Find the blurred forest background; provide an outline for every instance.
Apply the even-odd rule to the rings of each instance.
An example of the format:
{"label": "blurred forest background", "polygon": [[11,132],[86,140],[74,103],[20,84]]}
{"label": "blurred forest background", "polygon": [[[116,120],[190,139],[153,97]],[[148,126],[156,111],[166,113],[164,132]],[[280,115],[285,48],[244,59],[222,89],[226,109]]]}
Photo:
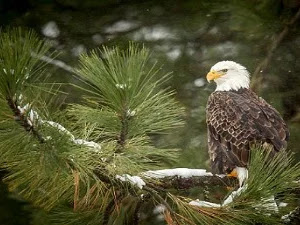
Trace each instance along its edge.
{"label": "blurred forest background", "polygon": [[[182,148],[182,159],[173,167],[209,168],[207,150],[207,143],[205,117],[205,108],[208,96],[215,88],[214,84],[207,84],[205,76],[212,65],[221,60],[232,60],[238,62],[247,67],[252,74],[258,65],[266,58],[272,43],[280,32],[287,27],[289,22],[299,9],[300,5],[300,0],[214,0],[151,0],[145,1],[133,0],[0,0],[0,25],[3,29],[8,26],[17,26],[33,28],[42,37],[48,39],[54,48],[60,52],[58,59],[72,67],[77,65],[78,56],[82,53],[103,45],[110,46],[116,45],[126,48],[129,41],[142,43],[152,51],[152,60],[158,62],[166,72],[173,71],[173,78],[166,84],[177,91],[177,98],[186,109],[186,123],[185,127],[174,132],[170,135],[162,137],[158,136],[153,137],[158,146]],[[283,40],[276,48],[266,69],[260,72],[263,78],[257,90],[260,95],[280,111],[288,123],[291,134],[289,149],[295,152],[298,161],[300,157],[300,150],[296,143],[300,138],[300,20],[291,27]],[[5,185],[0,182],[0,225],[35,224],[43,224],[39,219],[31,216],[32,208],[16,196],[8,193]],[[70,73],[57,66],[51,66],[51,79],[56,82],[75,83],[79,81]],[[64,90],[70,93],[66,101],[71,102],[77,102],[81,93],[68,86]]]}

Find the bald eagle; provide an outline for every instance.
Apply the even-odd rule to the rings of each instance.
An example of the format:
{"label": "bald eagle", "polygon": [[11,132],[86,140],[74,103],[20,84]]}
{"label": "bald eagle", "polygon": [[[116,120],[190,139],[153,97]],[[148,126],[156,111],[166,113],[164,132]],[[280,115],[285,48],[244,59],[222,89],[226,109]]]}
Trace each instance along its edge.
{"label": "bald eagle", "polygon": [[275,153],[286,148],[289,136],[289,132],[286,124],[278,112],[269,104],[263,99],[257,96],[254,92],[249,89],[250,79],[250,75],[246,68],[239,64],[232,61],[221,61],[213,66],[207,76],[208,83],[213,80],[217,85],[216,89],[209,97],[206,109],[206,116],[208,135],[208,146],[210,159],[213,173],[231,173],[238,168],[247,168],[249,158],[250,148],[253,144],[259,144],[271,146],[271,153]]}

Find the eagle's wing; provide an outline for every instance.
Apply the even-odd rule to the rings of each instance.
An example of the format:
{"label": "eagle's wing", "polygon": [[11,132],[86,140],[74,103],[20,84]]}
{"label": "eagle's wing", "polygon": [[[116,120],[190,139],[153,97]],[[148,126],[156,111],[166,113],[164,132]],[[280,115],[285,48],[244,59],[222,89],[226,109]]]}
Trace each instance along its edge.
{"label": "eagle's wing", "polygon": [[210,97],[207,106],[208,146],[213,172],[218,173],[224,173],[229,171],[238,166],[242,167],[247,166],[249,154],[250,145],[254,143],[270,143],[275,151],[286,148],[289,133],[286,125],[278,112],[264,100],[258,97],[252,92],[245,89],[242,93],[234,92],[214,92]]}

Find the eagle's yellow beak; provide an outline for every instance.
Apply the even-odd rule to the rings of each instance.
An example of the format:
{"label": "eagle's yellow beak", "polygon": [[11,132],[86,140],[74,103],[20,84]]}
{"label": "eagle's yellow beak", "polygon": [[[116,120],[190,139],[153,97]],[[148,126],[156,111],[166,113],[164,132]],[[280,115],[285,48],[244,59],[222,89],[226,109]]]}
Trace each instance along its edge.
{"label": "eagle's yellow beak", "polygon": [[224,75],[219,72],[213,70],[209,72],[206,77],[208,82],[209,82],[218,78],[222,76],[222,75]]}

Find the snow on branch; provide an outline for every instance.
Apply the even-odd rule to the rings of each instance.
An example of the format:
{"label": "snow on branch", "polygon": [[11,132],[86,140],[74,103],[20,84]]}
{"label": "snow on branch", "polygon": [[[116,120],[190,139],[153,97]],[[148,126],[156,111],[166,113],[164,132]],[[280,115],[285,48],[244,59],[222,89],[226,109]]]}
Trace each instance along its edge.
{"label": "snow on branch", "polygon": [[[144,172],[143,175],[146,177],[160,179],[165,188],[168,182],[172,188],[176,187],[180,189],[186,189],[191,188],[196,186],[215,185],[230,186],[229,181],[233,179],[237,181],[235,178],[231,178],[225,175],[214,175],[210,172],[208,172],[204,169],[175,168],[176,169],[170,169],[151,171]],[[188,204],[195,206],[204,207],[219,207],[227,205],[231,203],[235,197],[240,195],[243,191],[247,189],[247,185],[245,185],[234,191],[224,200],[223,204],[218,204],[210,202],[197,200],[192,201]],[[234,181],[235,185],[238,183]]]}
{"label": "snow on branch", "polygon": [[285,224],[289,224],[295,220],[296,218],[300,216],[300,206],[297,207],[293,210],[287,214],[282,216],[281,219],[284,223]]}
{"label": "snow on branch", "polygon": [[190,200],[189,205],[200,207],[210,207],[217,208],[221,207],[221,204],[218,204],[206,201],[201,201],[198,199],[192,201],[191,202]]}
{"label": "snow on branch", "polygon": [[212,176],[214,175],[210,172],[208,172],[204,169],[196,169],[180,168],[176,168],[174,169],[166,169],[162,170],[148,171],[141,174],[145,176],[145,177],[156,178],[162,178],[176,176],[183,178],[187,178],[197,176]]}
{"label": "snow on branch", "polygon": [[[83,139],[76,139],[74,135],[63,126],[62,125],[58,123],[53,121],[43,120],[36,111],[32,109],[32,106],[28,103],[23,106],[18,105],[15,101],[9,100],[8,101],[10,107],[13,111],[15,115],[16,120],[22,122],[22,126],[28,131],[32,131],[33,132],[35,136],[37,136],[40,142],[43,143],[47,140],[49,140],[53,138],[49,136],[45,138],[35,129],[34,124],[38,123],[56,128],[58,131],[70,137],[70,139],[74,144],[79,145],[85,146],[91,148],[92,148],[97,152],[101,151],[101,147],[98,143],[91,141],[87,141]],[[21,103],[22,99],[22,95],[20,95],[18,99]]]}
{"label": "snow on branch", "polygon": [[101,146],[97,143],[92,141],[87,141],[83,139],[75,139],[74,135],[64,127],[60,124],[56,122],[39,119],[40,123],[45,124],[47,124],[58,129],[61,132],[65,134],[70,137],[70,139],[73,143],[77,145],[81,145],[92,148],[96,151],[100,151],[101,150]]}
{"label": "snow on branch", "polygon": [[245,185],[230,193],[230,194],[223,202],[222,204],[218,204],[206,201],[202,201],[198,199],[194,200],[189,202],[189,205],[200,207],[208,207],[219,208],[227,205],[233,202],[235,197],[238,197],[241,193],[247,189],[247,185]]}
{"label": "snow on branch", "polygon": [[170,169],[150,171],[143,172],[141,175],[142,177],[155,179],[155,180],[159,181],[159,186],[165,189],[172,188],[183,189],[187,189],[195,187],[203,187],[207,185],[222,186],[228,186],[232,187],[237,185],[238,181],[236,178],[227,176],[222,174],[215,174],[215,175],[210,172],[208,172],[204,169],[200,169],[178,168]]}
{"label": "snow on branch", "polygon": [[118,179],[124,182],[128,182],[131,183],[131,184],[136,186],[140,189],[142,189],[146,184],[141,177],[137,176],[132,176],[128,174],[122,174],[124,175],[119,176],[121,175],[116,175],[116,179]]}

